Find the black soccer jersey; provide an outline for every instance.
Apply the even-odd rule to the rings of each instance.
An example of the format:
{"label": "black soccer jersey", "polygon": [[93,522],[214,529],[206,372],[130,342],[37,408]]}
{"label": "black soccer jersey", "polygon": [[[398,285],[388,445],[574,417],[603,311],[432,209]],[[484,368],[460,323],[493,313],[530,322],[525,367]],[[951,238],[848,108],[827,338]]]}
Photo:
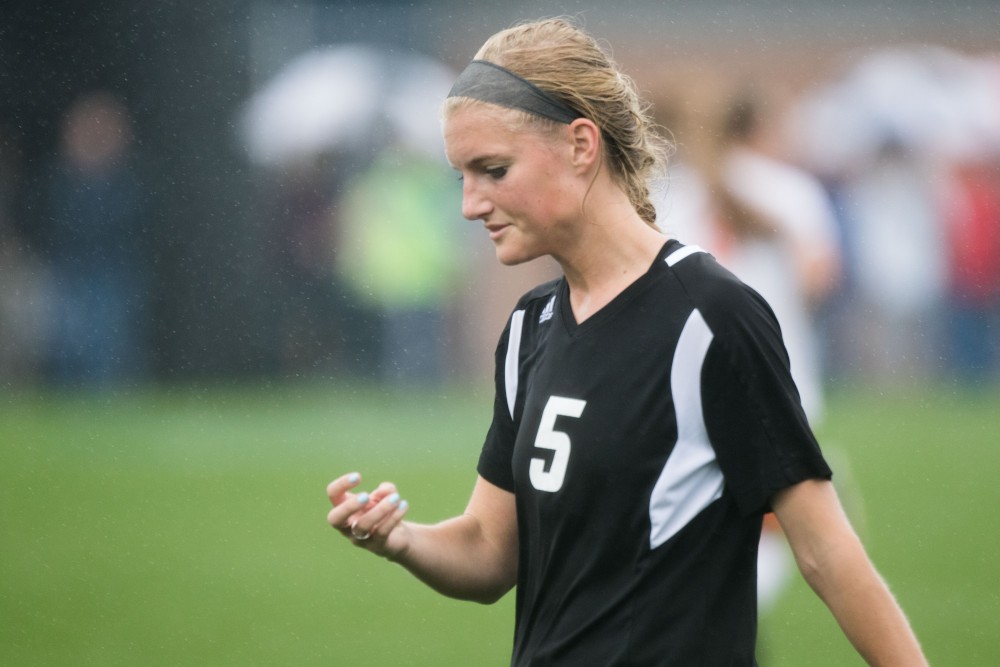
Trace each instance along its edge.
{"label": "black soccer jersey", "polygon": [[494,418],[479,461],[479,473],[490,482],[515,493],[520,544],[513,665],[753,665],[756,634],[756,553],[762,517],[774,492],[808,478],[831,476],[801,408],[776,319],[762,298],[717,264],[708,253],[668,240],[648,272],[582,324],[575,323],[564,278],[538,287],[520,299],[498,344]]}

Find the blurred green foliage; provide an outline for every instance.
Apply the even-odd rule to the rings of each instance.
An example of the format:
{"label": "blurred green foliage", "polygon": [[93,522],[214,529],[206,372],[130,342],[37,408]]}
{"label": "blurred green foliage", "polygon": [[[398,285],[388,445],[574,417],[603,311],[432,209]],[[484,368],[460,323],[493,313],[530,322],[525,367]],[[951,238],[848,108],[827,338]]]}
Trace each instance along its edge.
{"label": "blurred green foliage", "polygon": [[[15,665],[329,665],[333,664],[498,665],[507,663],[513,624],[513,594],[491,607],[440,598],[399,568],[352,548],[326,525],[325,483],[340,473],[359,469],[368,487],[392,478],[411,504],[410,519],[431,522],[461,511],[471,490],[479,448],[490,418],[490,391],[462,386],[439,392],[384,392],[362,387],[283,386],[268,388],[159,389],[132,395],[48,396],[9,395],[0,400],[0,663]],[[996,584],[996,557],[1000,544],[995,515],[1000,496],[993,474],[1000,464],[1000,395],[923,389],[906,395],[848,391],[834,395],[823,433],[849,504],[872,556],[905,607],[934,665],[1000,665],[1000,591]],[[762,622],[762,666],[861,665],[820,602],[798,578]]]}

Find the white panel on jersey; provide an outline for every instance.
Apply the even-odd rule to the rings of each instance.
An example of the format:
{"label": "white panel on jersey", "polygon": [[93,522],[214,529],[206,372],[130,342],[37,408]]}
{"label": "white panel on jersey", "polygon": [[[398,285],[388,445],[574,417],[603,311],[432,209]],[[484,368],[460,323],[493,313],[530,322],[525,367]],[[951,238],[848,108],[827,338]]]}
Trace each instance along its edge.
{"label": "white panel on jersey", "polygon": [[707,251],[696,245],[689,245],[675,251],[666,257],[664,261],[671,267],[675,266],[679,262],[689,256],[698,253]]}
{"label": "white panel on jersey", "polygon": [[671,388],[677,421],[678,439],[653,489],[649,507],[651,527],[650,547],[655,549],[676,534],[702,511],[722,495],[724,480],[708,437],[703,415],[701,396],[701,369],[713,335],[697,308],[690,315],[679,337],[671,370]]}
{"label": "white panel on jersey", "polygon": [[519,350],[521,341],[523,321],[525,310],[517,310],[512,314],[505,364],[505,383],[507,403],[511,417],[513,418],[518,385],[519,365]]}

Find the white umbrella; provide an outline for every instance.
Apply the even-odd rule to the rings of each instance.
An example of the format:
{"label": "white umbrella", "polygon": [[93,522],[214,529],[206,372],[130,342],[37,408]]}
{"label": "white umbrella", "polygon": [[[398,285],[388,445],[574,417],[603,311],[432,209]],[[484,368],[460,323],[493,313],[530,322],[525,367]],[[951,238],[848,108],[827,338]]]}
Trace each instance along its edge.
{"label": "white umbrella", "polygon": [[836,173],[868,158],[886,141],[892,141],[917,151],[953,157],[966,157],[982,151],[1000,149],[1000,75],[995,64],[965,56],[943,48],[924,47],[904,49],[889,49],[874,53],[861,61],[842,78],[805,97],[794,115],[793,131],[807,158],[818,170]]}
{"label": "white umbrella", "polygon": [[293,60],[253,95],[244,108],[241,120],[241,134],[252,160],[265,165],[278,164],[332,150],[369,151],[372,143],[385,139],[378,134],[385,129],[396,140],[434,156],[444,158],[438,111],[454,79],[454,73],[442,63],[421,54],[393,52],[365,44],[348,44],[311,51]]}

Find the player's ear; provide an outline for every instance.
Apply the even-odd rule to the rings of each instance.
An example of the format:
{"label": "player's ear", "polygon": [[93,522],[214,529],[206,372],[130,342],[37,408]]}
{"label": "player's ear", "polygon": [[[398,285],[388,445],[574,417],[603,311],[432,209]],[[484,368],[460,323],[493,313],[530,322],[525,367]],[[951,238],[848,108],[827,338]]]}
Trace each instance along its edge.
{"label": "player's ear", "polygon": [[573,165],[585,171],[589,170],[593,165],[599,162],[601,146],[601,137],[599,129],[593,121],[585,118],[579,118],[570,123],[568,130],[572,143],[572,161]]}

